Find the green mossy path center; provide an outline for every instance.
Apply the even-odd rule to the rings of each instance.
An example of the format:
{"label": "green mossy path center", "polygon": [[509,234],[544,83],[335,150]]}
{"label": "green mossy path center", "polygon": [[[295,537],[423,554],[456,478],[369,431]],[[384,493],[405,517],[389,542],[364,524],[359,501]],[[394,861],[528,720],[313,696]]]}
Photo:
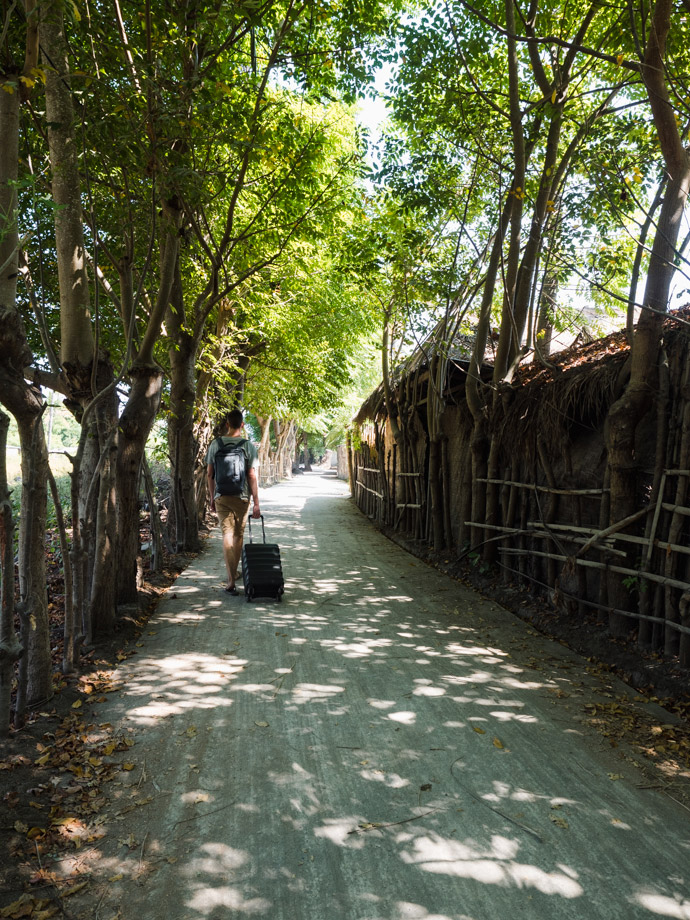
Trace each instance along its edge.
{"label": "green mossy path center", "polygon": [[69,901],[73,916],[157,920],[226,920],[245,917],[284,920],[489,920],[497,918],[690,918],[690,814],[646,783],[636,765],[591,726],[591,711],[633,691],[589,673],[583,660],[477,594],[419,562],[375,531],[350,500],[346,485],[319,471],[261,492],[268,536],[281,544],[287,591],[281,604],[230,597],[223,590],[223,565],[217,532],[158,609],[137,655],[121,665],[122,691],[95,705],[94,720],[128,730],[134,739],[120,783],[110,784],[103,839],[74,859],[91,863],[92,883]]}

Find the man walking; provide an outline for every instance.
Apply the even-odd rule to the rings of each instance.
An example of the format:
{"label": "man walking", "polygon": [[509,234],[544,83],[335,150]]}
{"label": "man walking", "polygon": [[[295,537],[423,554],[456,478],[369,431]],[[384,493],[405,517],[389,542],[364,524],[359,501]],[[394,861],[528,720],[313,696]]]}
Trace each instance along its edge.
{"label": "man walking", "polygon": [[221,422],[221,436],[213,440],[207,452],[207,479],[211,510],[217,513],[222,532],[224,556],[228,578],[225,591],[234,596],[239,595],[236,587],[237,569],[241,557],[244,530],[248,516],[250,493],[253,500],[253,517],[257,518],[261,516],[258,493],[258,481],[255,466],[257,459],[256,447],[251,441],[242,437],[243,416],[241,410],[235,409],[228,413]]}

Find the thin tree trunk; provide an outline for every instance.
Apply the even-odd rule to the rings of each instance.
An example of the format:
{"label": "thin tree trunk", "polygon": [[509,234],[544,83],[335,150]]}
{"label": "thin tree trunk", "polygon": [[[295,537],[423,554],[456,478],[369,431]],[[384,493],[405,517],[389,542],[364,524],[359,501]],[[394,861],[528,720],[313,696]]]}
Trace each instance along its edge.
{"label": "thin tree trunk", "polygon": [[45,570],[45,546],[47,491],[47,456],[43,431],[42,416],[39,414],[29,419],[17,418],[22,458],[22,492],[19,543],[19,581],[22,634],[27,670],[26,695],[18,692],[18,713],[25,704],[29,708],[52,697],[52,670]]}
{"label": "thin tree trunk", "polygon": [[[14,412],[22,405],[22,389],[26,390],[22,372],[23,360],[32,358],[27,348],[16,308],[17,249],[18,245],[16,184],[18,169],[18,145],[19,97],[12,86],[12,92],[3,92],[5,80],[0,82],[0,213],[2,221],[0,225],[0,265],[4,266],[0,274],[0,369],[4,372],[0,378],[13,377],[15,394],[19,397],[14,406]],[[0,612],[0,737],[7,737],[10,724],[10,701],[14,666],[23,651],[14,628],[15,603],[14,524],[6,471],[6,446],[9,417],[0,411],[0,560],[2,583],[2,606]],[[9,405],[4,385],[1,398],[4,405]]]}
{"label": "thin tree trunk", "polygon": [[196,552],[199,547],[199,517],[197,510],[195,479],[196,448],[195,439],[194,418],[197,396],[196,361],[198,349],[195,337],[185,326],[184,297],[182,282],[178,266],[175,273],[167,322],[169,334],[175,346],[169,350],[170,370],[170,411],[168,415],[168,436],[169,456],[171,461],[172,503],[168,520],[168,532],[178,552]]}
{"label": "thin tree trunk", "polygon": [[0,574],[2,590],[0,614],[0,737],[8,737],[10,726],[10,705],[14,665],[21,655],[23,650],[14,627],[15,603],[14,525],[10,495],[7,482],[6,457],[7,434],[10,420],[6,413],[0,412]]}
{"label": "thin tree trunk", "polygon": [[142,463],[142,470],[149,508],[151,539],[151,560],[150,569],[153,574],[162,571],[163,553],[163,540],[161,519],[155,492],[155,487],[148,461],[145,454]]}
{"label": "thin tree trunk", "polygon": [[[483,364],[490,325],[491,311],[507,225],[516,204],[515,193],[508,194],[496,231],[487,270],[487,278],[482,297],[473,350],[470,360],[465,389],[467,405],[473,419],[473,428],[470,440],[472,463],[472,522],[478,525],[483,523],[486,510],[486,483],[478,481],[486,478],[489,448],[490,447],[488,394],[481,380],[481,369]],[[471,529],[470,540],[473,544],[482,543],[485,531],[478,526]]]}
{"label": "thin tree trunk", "polygon": [[76,662],[76,626],[74,612],[72,567],[63,509],[56,482],[52,472],[48,466],[48,479],[56,517],[62,559],[64,586],[65,617],[63,631],[63,660],[62,669],[64,674],[70,674],[75,670]]}
{"label": "thin tree trunk", "polygon": [[444,547],[444,533],[443,522],[444,518],[443,503],[442,473],[441,456],[441,444],[437,438],[429,442],[429,476],[431,507],[433,546],[434,552],[440,552]]}
{"label": "thin tree trunk", "polygon": [[[668,446],[670,379],[668,360],[665,350],[662,350],[660,365],[660,383],[656,408],[656,435],[654,476],[649,505],[654,506],[658,500],[661,487],[665,480],[663,473],[666,463]],[[640,620],[638,631],[638,644],[644,648],[652,647],[655,629],[658,625],[645,620]],[[648,590],[640,593],[639,602],[640,613],[644,615],[650,613],[654,603],[654,589],[650,585]],[[645,526],[645,537],[649,540],[651,535],[653,515],[647,515]]]}
{"label": "thin tree trunk", "polygon": [[[79,379],[84,368],[89,368],[94,357],[94,346],[90,321],[90,294],[84,243],[79,162],[81,151],[75,120],[63,14],[64,6],[59,0],[47,0],[38,7],[40,14],[40,42],[44,57],[46,118],[51,171],[51,187],[55,210],[55,231],[60,299],[61,358],[68,376],[75,374]],[[76,386],[81,391],[81,380],[77,379]]]}
{"label": "thin tree trunk", "polygon": [[118,581],[117,604],[134,604],[138,600],[137,579],[137,561],[140,545],[139,522],[139,492],[142,462],[146,442],[159,407],[162,381],[162,370],[156,365],[147,366],[137,365],[131,368],[131,387],[127,404],[119,420],[118,450],[116,468],[118,507],[117,522],[117,561]]}
{"label": "thin tree trunk", "polygon": [[270,416],[267,418],[256,417],[261,429],[261,437],[258,452],[259,473],[262,485],[271,485],[270,476],[270,426],[272,420]]}
{"label": "thin tree trunk", "polygon": [[[96,426],[100,451],[93,507],[95,514],[92,527],[93,537],[93,551],[90,569],[90,584],[88,602],[88,616],[92,635],[109,634],[114,629],[117,584],[121,584],[122,574],[118,566],[116,579],[115,552],[117,539],[116,476],[117,440],[119,425],[117,415],[117,401],[114,389],[109,397],[102,397],[96,409]],[[99,390],[105,389],[105,381],[100,381]]]}

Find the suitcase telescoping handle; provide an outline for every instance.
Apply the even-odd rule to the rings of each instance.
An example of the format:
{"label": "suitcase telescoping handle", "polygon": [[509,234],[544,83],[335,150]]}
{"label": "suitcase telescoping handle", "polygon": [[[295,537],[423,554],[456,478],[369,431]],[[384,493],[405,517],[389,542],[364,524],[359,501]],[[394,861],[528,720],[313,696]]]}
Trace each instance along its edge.
{"label": "suitcase telescoping handle", "polygon": [[[251,515],[248,519],[248,528],[249,542],[252,543],[252,533],[251,522],[252,518]],[[261,524],[262,526],[263,542],[266,543],[264,516],[260,514]]]}

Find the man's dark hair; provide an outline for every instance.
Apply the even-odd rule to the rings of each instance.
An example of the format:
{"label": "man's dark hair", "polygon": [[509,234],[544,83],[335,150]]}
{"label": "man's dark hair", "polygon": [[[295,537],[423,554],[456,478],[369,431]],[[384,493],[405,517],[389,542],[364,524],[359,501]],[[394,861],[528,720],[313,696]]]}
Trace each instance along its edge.
{"label": "man's dark hair", "polygon": [[221,425],[223,427],[227,425],[230,430],[237,430],[242,427],[244,420],[242,411],[239,409],[233,409],[222,418]]}

